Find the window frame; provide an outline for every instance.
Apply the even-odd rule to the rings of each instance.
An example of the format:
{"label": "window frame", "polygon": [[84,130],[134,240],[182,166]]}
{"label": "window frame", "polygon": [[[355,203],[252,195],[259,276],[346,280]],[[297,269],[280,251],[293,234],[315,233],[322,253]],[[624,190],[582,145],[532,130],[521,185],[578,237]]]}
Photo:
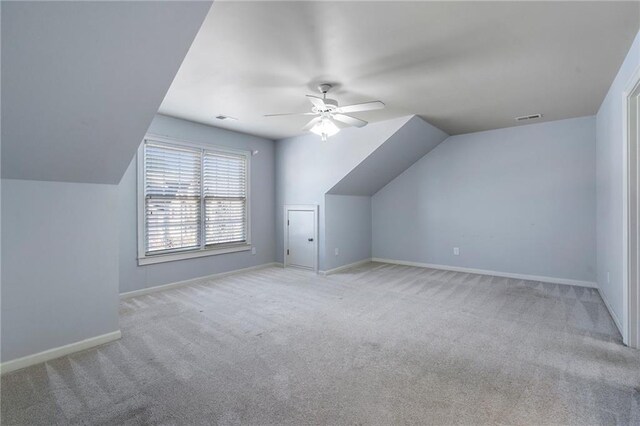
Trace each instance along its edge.
{"label": "window frame", "polygon": [[[199,143],[148,133],[144,138],[138,149],[136,165],[137,189],[136,195],[137,199],[137,260],[139,266],[229,253],[248,251],[252,249],[251,238],[251,151],[229,148],[203,143]],[[152,254],[146,254],[145,199],[145,173],[144,146],[147,141],[187,148],[198,149],[202,151],[211,151],[245,156],[246,164],[246,242],[224,244],[214,247],[206,247],[205,226],[205,219],[204,182],[201,182],[200,208],[201,212],[200,234],[201,238],[200,247],[195,249],[176,249],[175,251]],[[204,163],[204,155],[200,156],[201,163]],[[201,169],[202,175],[205,170]]]}

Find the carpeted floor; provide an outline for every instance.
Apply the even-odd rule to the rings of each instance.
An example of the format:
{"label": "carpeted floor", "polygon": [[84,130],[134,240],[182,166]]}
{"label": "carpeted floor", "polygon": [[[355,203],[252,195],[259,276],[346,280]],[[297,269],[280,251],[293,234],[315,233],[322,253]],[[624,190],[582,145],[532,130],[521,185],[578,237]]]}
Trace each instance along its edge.
{"label": "carpeted floor", "polygon": [[291,269],[269,268],[123,301],[121,307],[122,340],[2,376],[1,424],[325,424],[640,424],[640,352],[625,347],[597,291],[591,289],[402,266],[373,263],[327,277]]}

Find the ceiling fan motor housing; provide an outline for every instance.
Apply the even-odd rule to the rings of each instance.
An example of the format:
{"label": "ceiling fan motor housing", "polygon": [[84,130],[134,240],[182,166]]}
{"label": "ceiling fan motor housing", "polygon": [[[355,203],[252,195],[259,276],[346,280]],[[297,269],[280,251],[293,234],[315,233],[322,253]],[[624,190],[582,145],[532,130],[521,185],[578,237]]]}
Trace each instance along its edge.
{"label": "ceiling fan motor housing", "polygon": [[338,107],[338,103],[336,100],[332,99],[324,98],[326,99],[323,99],[325,106],[324,110],[316,107],[312,107],[312,111],[315,113],[332,112],[334,112]]}

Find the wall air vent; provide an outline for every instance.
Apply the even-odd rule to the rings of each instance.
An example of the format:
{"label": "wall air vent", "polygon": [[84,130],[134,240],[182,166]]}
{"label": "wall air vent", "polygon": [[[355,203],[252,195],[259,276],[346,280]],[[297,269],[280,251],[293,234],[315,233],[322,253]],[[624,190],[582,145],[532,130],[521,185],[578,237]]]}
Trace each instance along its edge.
{"label": "wall air vent", "polygon": [[531,114],[533,115],[528,115],[517,117],[514,119],[517,121],[523,121],[541,118],[544,115],[540,114]]}

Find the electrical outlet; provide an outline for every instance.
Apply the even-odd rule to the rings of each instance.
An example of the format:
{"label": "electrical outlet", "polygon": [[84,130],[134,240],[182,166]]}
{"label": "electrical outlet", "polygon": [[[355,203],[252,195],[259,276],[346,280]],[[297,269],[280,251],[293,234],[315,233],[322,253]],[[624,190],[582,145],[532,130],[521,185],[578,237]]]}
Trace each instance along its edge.
{"label": "electrical outlet", "polygon": [[453,250],[453,254],[457,256],[458,255],[460,254],[459,248],[458,247],[454,247]]}
{"label": "electrical outlet", "polygon": [[252,255],[256,255],[256,247],[252,247],[251,250]]}
{"label": "electrical outlet", "polygon": [[337,248],[334,249],[335,256],[339,256],[339,249]]}

